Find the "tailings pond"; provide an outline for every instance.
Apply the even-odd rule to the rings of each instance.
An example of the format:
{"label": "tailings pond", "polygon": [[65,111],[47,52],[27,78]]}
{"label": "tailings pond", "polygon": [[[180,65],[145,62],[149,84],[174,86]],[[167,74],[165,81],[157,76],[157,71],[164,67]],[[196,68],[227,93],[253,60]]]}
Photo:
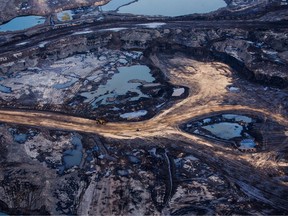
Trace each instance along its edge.
{"label": "tailings pond", "polygon": [[0,32],[13,31],[24,30],[28,28],[30,28],[37,25],[42,24],[46,21],[45,17],[39,16],[20,16],[22,17],[17,17],[2,25],[0,25]]}
{"label": "tailings pond", "polygon": [[202,136],[207,138],[225,142],[230,143],[234,145],[240,150],[255,150],[259,144],[261,138],[258,133],[255,129],[254,124],[260,123],[260,120],[253,117],[248,116],[244,115],[228,114],[221,114],[223,115],[214,116],[196,121],[190,122],[181,127],[187,132],[195,135]]}
{"label": "tailings pond", "polygon": [[227,6],[223,0],[200,0],[202,1],[194,0],[176,0],[178,1],[172,0],[141,0],[137,1],[133,0],[113,0],[100,8],[104,11],[117,11],[120,13],[126,13],[138,15],[158,16],[178,16],[191,14],[196,13],[206,13],[211,12],[223,7]]}
{"label": "tailings pond", "polygon": [[129,91],[131,93],[131,97],[129,97],[128,101],[134,101],[138,100],[142,97],[145,98],[149,98],[149,96],[143,93],[139,88],[143,83],[150,83],[155,80],[150,72],[149,66],[141,65],[136,65],[128,67],[119,67],[118,70],[119,73],[114,74],[111,79],[107,81],[106,85],[100,85],[97,90],[83,93],[80,95],[87,98],[85,101],[91,104],[95,109],[100,105],[105,105],[109,104],[114,103],[117,97],[126,95]]}

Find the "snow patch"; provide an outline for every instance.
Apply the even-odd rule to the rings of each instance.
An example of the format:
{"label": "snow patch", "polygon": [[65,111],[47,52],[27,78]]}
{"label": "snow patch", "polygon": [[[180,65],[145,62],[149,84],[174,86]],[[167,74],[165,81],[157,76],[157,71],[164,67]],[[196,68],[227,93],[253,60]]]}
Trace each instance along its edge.
{"label": "snow patch", "polygon": [[185,89],[183,88],[174,88],[173,91],[172,97],[178,97],[182,95],[185,91]]}
{"label": "snow patch", "polygon": [[117,32],[128,29],[126,28],[122,27],[124,28],[118,27],[120,28],[114,28],[104,29],[100,31],[110,31]]}
{"label": "snow patch", "polygon": [[160,27],[164,25],[166,25],[166,23],[158,22],[154,22],[152,23],[138,24],[138,26],[142,26],[150,28],[156,28]]}
{"label": "snow patch", "polygon": [[48,45],[48,42],[42,42],[38,45],[40,48],[44,48],[47,43]]}
{"label": "snow patch", "polygon": [[141,110],[137,111],[128,113],[121,114],[120,116],[121,118],[130,119],[137,118],[143,116],[145,116],[148,112],[145,110]]}
{"label": "snow patch", "polygon": [[89,31],[82,31],[73,33],[72,35],[79,35],[91,33],[94,31],[91,30],[87,30]]}
{"label": "snow patch", "polygon": [[28,42],[22,42],[15,45],[18,46],[22,46],[26,44],[28,44]]}

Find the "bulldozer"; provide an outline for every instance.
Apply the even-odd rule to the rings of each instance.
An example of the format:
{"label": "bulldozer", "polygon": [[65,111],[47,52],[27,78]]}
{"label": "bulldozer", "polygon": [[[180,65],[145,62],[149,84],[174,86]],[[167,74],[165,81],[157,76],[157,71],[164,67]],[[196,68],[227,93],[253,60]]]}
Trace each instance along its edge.
{"label": "bulldozer", "polygon": [[103,125],[107,123],[107,121],[103,119],[96,119],[96,124]]}

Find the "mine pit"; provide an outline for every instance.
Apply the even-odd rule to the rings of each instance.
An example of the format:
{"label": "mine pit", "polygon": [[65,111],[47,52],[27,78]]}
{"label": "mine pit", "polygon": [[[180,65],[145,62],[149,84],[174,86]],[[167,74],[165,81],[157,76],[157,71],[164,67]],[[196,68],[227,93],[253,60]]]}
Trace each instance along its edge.
{"label": "mine pit", "polygon": [[287,215],[288,211],[288,146],[288,130],[287,21],[288,10],[285,1],[243,0],[153,0],[120,0],[34,1],[0,0],[0,23],[0,121],[0,186],[0,214],[19,215],[199,215]]}
{"label": "mine pit", "polygon": [[[186,132],[199,136],[202,136],[211,139],[220,140],[224,142],[228,142],[241,151],[254,151],[259,150],[262,145],[262,138],[259,132],[255,132],[253,125],[255,123],[259,123],[264,122],[257,118],[244,115],[234,114],[227,113],[227,114],[218,115],[195,121],[193,121],[181,126]],[[257,137],[254,137],[253,134],[257,134]]]}

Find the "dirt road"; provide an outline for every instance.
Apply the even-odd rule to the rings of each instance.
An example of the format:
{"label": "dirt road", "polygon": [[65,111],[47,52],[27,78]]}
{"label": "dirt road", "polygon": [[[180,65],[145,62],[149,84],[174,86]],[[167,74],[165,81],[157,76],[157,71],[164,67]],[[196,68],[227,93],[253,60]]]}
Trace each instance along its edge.
{"label": "dirt road", "polygon": [[231,112],[251,114],[261,116],[277,122],[286,127],[288,126],[288,120],[280,114],[264,109],[260,109],[254,106],[236,105],[223,105],[221,102],[228,93],[227,86],[233,82],[232,77],[232,72],[227,65],[218,62],[208,63],[199,62],[184,56],[179,56],[175,55],[172,59],[166,60],[156,56],[150,57],[155,65],[161,69],[169,79],[172,84],[186,86],[190,88],[189,96],[185,100],[180,100],[170,107],[163,110],[154,117],[146,121],[136,122],[108,123],[104,125],[96,124],[96,121],[88,119],[51,112],[47,112],[22,110],[0,110],[0,121],[8,123],[32,126],[99,134],[108,138],[122,139],[123,140],[127,139],[142,138],[142,140],[149,139],[156,137],[168,138],[182,145],[187,142],[186,148],[190,148],[197,157],[201,158],[212,165],[214,164],[227,175],[233,184],[237,184],[244,192],[250,196],[279,208],[283,208],[287,211],[288,202],[284,198],[288,192],[287,186],[283,185],[271,178],[263,171],[269,162],[269,169],[278,170],[277,163],[272,164],[264,158],[265,160],[261,159],[261,154],[258,155],[257,163],[254,162],[254,156],[240,153],[224,146],[218,145],[190,134],[184,132],[179,129],[179,125],[193,118],[208,116],[220,112],[232,113]]}

